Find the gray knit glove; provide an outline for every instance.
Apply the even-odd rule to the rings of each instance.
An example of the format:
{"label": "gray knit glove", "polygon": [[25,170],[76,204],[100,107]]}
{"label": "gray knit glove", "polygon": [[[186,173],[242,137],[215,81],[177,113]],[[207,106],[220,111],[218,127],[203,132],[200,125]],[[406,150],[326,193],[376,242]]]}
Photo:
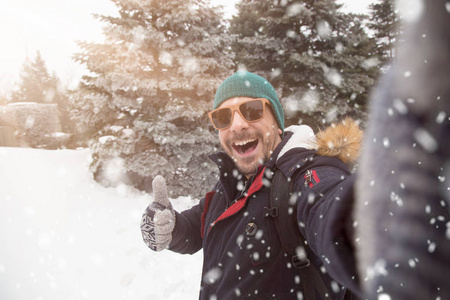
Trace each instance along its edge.
{"label": "gray knit glove", "polygon": [[166,184],[164,178],[159,175],[154,178],[152,185],[153,189],[154,200],[147,208],[142,218],[141,227],[142,236],[144,241],[149,248],[155,251],[160,251],[167,248],[172,239],[172,232],[175,226],[175,220],[176,220],[174,211],[168,197]]}

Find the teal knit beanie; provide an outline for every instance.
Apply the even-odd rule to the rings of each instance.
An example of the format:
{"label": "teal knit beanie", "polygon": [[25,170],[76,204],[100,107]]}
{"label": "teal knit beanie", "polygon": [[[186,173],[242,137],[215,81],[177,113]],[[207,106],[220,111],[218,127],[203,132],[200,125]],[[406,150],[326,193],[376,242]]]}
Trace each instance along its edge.
{"label": "teal knit beanie", "polygon": [[217,108],[225,101],[231,98],[240,97],[265,98],[269,100],[271,104],[271,106],[279,127],[284,135],[284,112],[275,90],[271,84],[264,78],[248,71],[239,71],[234,74],[223,81],[216,92],[214,100],[213,109]]}

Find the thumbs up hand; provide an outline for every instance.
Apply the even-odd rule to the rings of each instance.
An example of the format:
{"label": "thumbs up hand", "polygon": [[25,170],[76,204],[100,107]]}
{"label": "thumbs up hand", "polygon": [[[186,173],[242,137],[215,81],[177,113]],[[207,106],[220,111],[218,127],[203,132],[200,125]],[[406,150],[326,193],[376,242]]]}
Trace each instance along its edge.
{"label": "thumbs up hand", "polygon": [[176,222],[175,214],[167,194],[167,187],[164,178],[159,175],[154,178],[152,183],[154,200],[147,208],[143,215],[141,223],[141,230],[144,241],[149,248],[155,251],[160,251],[167,248],[172,239],[172,232],[175,226],[175,220]]}

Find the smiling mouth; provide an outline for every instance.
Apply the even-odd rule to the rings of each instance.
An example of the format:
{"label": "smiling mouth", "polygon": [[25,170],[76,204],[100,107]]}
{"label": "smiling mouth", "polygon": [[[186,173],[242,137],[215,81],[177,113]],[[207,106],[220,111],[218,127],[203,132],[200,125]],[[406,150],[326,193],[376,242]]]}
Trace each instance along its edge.
{"label": "smiling mouth", "polygon": [[233,149],[239,154],[247,154],[252,152],[257,147],[258,143],[258,139],[247,139],[249,140],[239,141],[232,144]]}

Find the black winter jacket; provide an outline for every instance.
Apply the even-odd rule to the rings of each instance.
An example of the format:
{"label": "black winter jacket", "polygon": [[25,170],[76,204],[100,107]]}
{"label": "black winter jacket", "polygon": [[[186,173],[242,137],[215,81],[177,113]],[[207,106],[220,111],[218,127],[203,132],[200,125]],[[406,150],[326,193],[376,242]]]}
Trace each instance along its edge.
{"label": "black winter jacket", "polygon": [[[232,160],[224,153],[219,153],[211,157],[219,167],[220,178],[213,191],[192,208],[176,215],[176,224],[169,249],[176,252],[192,254],[203,248],[204,263],[201,282],[200,299],[301,299],[302,291],[299,274],[281,248],[274,222],[266,213],[265,208],[269,206],[269,195],[271,179],[275,169],[280,170],[294,182],[294,190],[300,194],[297,203],[297,217],[300,229],[314,253],[309,257],[311,261],[320,271],[331,292],[330,299],[343,299],[348,292],[344,286],[357,289],[356,270],[350,236],[352,228],[351,211],[353,200],[353,177],[345,164],[337,158],[317,155],[315,150],[298,147],[286,151],[285,145],[293,135],[288,131],[268,162],[258,168],[258,172],[248,181],[236,168]],[[277,158],[283,148],[283,155]]]}

